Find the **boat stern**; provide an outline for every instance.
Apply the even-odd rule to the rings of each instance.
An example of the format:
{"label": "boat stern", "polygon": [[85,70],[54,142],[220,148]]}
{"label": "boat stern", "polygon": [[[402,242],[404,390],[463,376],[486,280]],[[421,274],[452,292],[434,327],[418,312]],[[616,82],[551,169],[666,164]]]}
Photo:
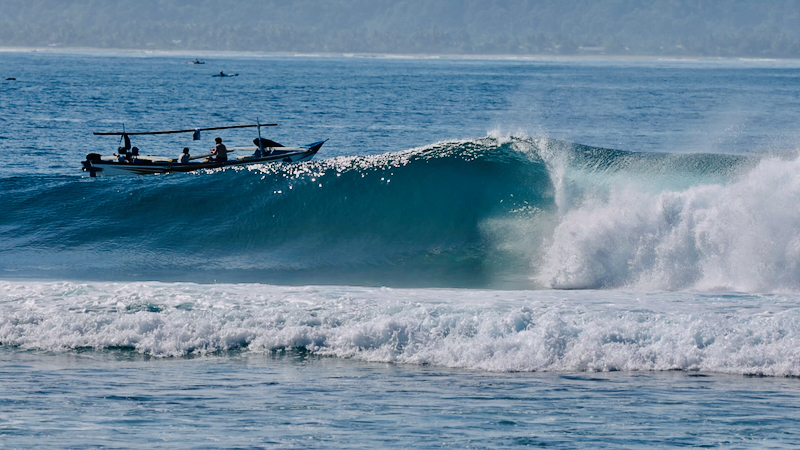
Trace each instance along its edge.
{"label": "boat stern", "polygon": [[86,159],[86,160],[82,162],[83,170],[89,172],[90,177],[94,177],[98,176],[98,172],[102,172],[102,168],[96,167],[93,163],[101,160],[101,155],[96,153],[88,153]]}

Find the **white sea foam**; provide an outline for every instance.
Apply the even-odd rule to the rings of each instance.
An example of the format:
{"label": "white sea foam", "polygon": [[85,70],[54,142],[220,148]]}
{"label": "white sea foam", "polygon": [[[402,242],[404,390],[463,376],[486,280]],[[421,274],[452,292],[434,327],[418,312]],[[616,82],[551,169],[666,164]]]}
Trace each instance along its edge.
{"label": "white sea foam", "polygon": [[568,208],[560,210],[558,222],[541,255],[537,258],[535,279],[545,286],[559,288],[602,288],[734,290],[748,292],[800,292],[800,199],[800,159],[789,161],[777,158],[767,158],[751,171],[728,183],[699,185],[679,191],[646,188],[636,181],[617,179],[614,184],[602,186],[602,194],[581,192],[578,198],[564,186],[563,177],[554,178],[561,197],[569,197]]}
{"label": "white sea foam", "polygon": [[490,371],[639,371],[684,370],[800,377],[800,298],[794,296],[717,295],[689,293],[642,293],[611,291],[538,291],[404,290],[346,287],[278,287],[266,285],[213,285],[146,283],[138,284],[46,282],[1,282],[0,287],[0,343],[4,346],[51,351],[70,351],[81,348],[102,349],[122,347],[153,356],[174,357],[239,349],[255,352],[302,348],[319,355],[408,364],[425,364]]}

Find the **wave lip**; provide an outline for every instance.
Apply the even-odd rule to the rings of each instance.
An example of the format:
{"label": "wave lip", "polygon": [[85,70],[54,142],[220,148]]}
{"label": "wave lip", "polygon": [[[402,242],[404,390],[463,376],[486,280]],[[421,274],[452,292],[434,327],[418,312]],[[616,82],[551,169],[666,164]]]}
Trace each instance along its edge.
{"label": "wave lip", "polygon": [[709,295],[682,293],[641,294],[625,292],[573,291],[396,290],[383,288],[323,287],[292,288],[261,285],[236,285],[73,283],[5,283],[0,291],[0,344],[7,347],[52,351],[126,349],[157,357],[179,357],[239,350],[262,353],[299,349],[318,355],[381,362],[440,366],[487,371],[655,371],[680,370],[770,376],[800,376],[800,351],[795,344],[800,337],[800,301],[795,296]]}

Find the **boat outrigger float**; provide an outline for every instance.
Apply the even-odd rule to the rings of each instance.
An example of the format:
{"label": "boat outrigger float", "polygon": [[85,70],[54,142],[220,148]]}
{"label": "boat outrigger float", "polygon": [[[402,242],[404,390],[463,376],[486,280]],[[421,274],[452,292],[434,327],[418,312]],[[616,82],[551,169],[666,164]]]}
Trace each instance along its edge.
{"label": "boat outrigger float", "polygon": [[[205,169],[273,162],[290,163],[311,160],[326,141],[320,141],[300,147],[286,147],[271,140],[261,138],[260,128],[277,124],[258,124],[241,125],[183,130],[139,132],[123,132],[94,132],[93,135],[107,135],[120,136],[121,146],[113,156],[103,156],[97,153],[89,153],[83,163],[83,170],[89,172],[90,177],[122,175],[139,175],[178,172],[188,172]],[[225,160],[216,160],[216,155],[209,153],[183,158],[183,162],[178,158],[139,155],[137,147],[131,147],[129,136],[183,133],[194,133],[194,140],[198,140],[201,132],[205,131],[251,127],[258,127],[258,138],[254,139],[255,146],[227,148],[227,153],[236,152],[253,152],[247,156],[229,157]]]}

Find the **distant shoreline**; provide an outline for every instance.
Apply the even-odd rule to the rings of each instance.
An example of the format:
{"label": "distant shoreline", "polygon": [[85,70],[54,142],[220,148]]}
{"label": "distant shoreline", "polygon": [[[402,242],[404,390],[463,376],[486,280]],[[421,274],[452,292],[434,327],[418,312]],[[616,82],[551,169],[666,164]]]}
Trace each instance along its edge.
{"label": "distant shoreline", "polygon": [[734,57],[682,56],[624,55],[611,54],[595,55],[562,55],[540,54],[521,55],[513,54],[412,54],[390,53],[334,52],[327,53],[321,52],[263,52],[259,51],[179,50],[101,48],[87,47],[0,47],[0,53],[36,53],[69,54],[107,54],[153,56],[177,56],[190,58],[229,57],[270,57],[331,58],[369,58],[422,60],[429,59],[519,61],[603,61],[684,62],[712,62],[716,61],[769,62],[800,62],[800,58],[768,58]]}

